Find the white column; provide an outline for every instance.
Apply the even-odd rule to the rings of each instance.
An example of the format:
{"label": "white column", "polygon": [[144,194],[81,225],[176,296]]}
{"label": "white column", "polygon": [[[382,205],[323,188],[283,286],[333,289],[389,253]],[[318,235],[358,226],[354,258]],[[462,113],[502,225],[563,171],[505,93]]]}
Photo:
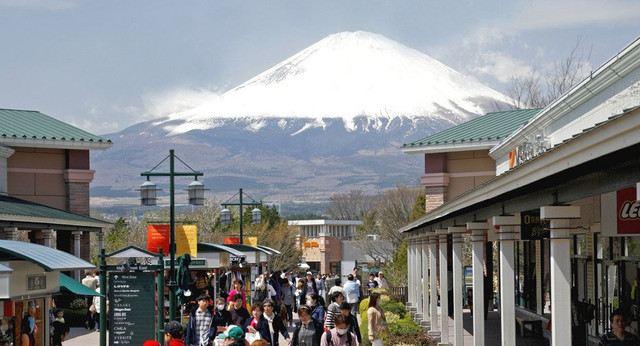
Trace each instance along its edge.
{"label": "white column", "polygon": [[[74,255],[79,258],[81,255],[81,237],[83,233],[82,231],[74,231],[73,233],[72,231],[73,239],[73,243]],[[80,280],[81,278],[81,274],[80,270],[75,270],[74,273],[76,280]]]}
{"label": "white column", "polygon": [[447,344],[449,343],[448,306],[448,283],[447,260],[447,238],[448,230],[438,230],[435,232],[439,235],[440,275],[440,300],[441,314],[440,318],[441,328],[441,343]]}
{"label": "white column", "polygon": [[43,241],[43,245],[52,248],[56,248],[55,234],[55,230],[51,229],[45,229],[41,231],[41,233]]}
{"label": "white column", "polygon": [[438,323],[437,306],[438,302],[437,279],[437,262],[436,258],[437,246],[437,235],[433,235],[429,237],[429,259],[430,275],[429,279],[430,293],[430,331],[432,336],[435,336],[440,330],[438,327]]}
{"label": "white column", "polygon": [[[413,287],[414,289],[414,300],[413,305],[416,309],[416,313],[417,315],[421,314],[421,291],[419,287],[421,280],[420,266],[421,268],[420,248],[419,250],[420,245],[418,239],[414,243],[414,260],[415,258],[414,267],[414,279],[415,279]],[[421,316],[416,316],[417,319]]]}
{"label": "white column", "polygon": [[462,260],[462,245],[464,241],[463,236],[467,231],[466,227],[448,227],[448,233],[452,234],[453,268],[453,301],[454,335],[454,340],[453,344],[456,346],[463,346],[464,344],[463,309],[463,283]]}
{"label": "white column", "polygon": [[488,228],[487,223],[479,222],[467,223],[467,229],[471,231],[472,251],[473,286],[473,342],[474,346],[484,346],[485,325],[484,316],[484,270],[485,262],[484,258],[485,244],[485,232]]}
{"label": "white column", "polygon": [[423,325],[428,325],[430,311],[429,310],[429,281],[428,258],[428,238],[424,237],[421,245],[421,249],[422,265],[421,269],[422,273],[422,307],[423,305],[422,317]]}
{"label": "white column", "polygon": [[414,272],[413,267],[414,261],[414,257],[413,259],[414,253],[413,240],[409,240],[408,247],[408,273],[407,279],[408,285],[407,289],[408,299],[408,306],[410,310],[415,307],[413,298],[413,294],[414,278],[413,276]]}
{"label": "white column", "polygon": [[570,258],[571,250],[570,225],[571,219],[575,219],[580,217],[580,206],[546,206],[541,208],[541,218],[550,220],[550,256],[551,292],[551,322],[552,346],[570,345],[572,340],[571,325],[571,265]]}
{"label": "white column", "polygon": [[517,237],[516,233],[520,224],[520,217],[519,216],[499,216],[493,217],[493,224],[500,227],[497,233],[500,244],[500,307],[501,329],[501,344],[504,346],[511,346],[516,344],[515,315],[515,278],[514,273],[515,263],[514,244]]}
{"label": "white column", "polygon": [[423,277],[423,272],[422,270],[424,258],[422,256],[422,239],[418,239],[416,246],[417,258],[418,259],[416,268],[417,280],[418,280],[416,284],[417,299],[416,303],[418,308],[417,314],[418,313],[417,319],[419,320],[423,319],[425,307],[423,305],[423,291],[422,287]]}
{"label": "white column", "polygon": [[8,147],[0,146],[0,195],[6,195],[8,192],[8,180],[7,173],[8,171],[7,160],[14,152],[14,150]]}
{"label": "white column", "polygon": [[16,227],[7,227],[6,229],[5,227],[2,235],[2,239],[9,240],[17,240],[18,238],[18,228]]}

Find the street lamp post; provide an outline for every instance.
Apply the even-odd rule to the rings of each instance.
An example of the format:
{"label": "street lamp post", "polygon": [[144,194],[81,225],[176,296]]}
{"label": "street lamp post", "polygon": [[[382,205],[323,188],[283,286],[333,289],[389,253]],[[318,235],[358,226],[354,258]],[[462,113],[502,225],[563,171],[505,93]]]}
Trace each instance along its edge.
{"label": "street lamp post", "polygon": [[261,221],[261,211],[257,207],[262,205],[262,202],[255,201],[250,197],[250,202],[245,202],[243,199],[243,190],[241,187],[238,194],[239,202],[229,202],[237,195],[235,195],[225,202],[221,204],[224,208],[221,212],[221,223],[225,225],[231,224],[231,213],[228,207],[231,206],[239,206],[239,232],[240,244],[243,244],[243,210],[245,206],[251,206],[255,207],[252,211],[252,224],[259,224]]}
{"label": "street lamp post", "polygon": [[[140,189],[141,195],[141,203],[145,206],[154,206],[157,202],[156,194],[158,190],[155,184],[150,182],[150,177],[169,177],[170,231],[170,237],[169,252],[170,258],[169,280],[168,284],[169,288],[169,319],[172,320],[176,317],[176,296],[175,291],[177,284],[175,280],[175,256],[176,252],[175,235],[175,177],[194,177],[195,181],[190,184],[188,189],[190,205],[202,205],[204,201],[204,185],[196,180],[204,174],[194,170],[187,164],[175,155],[174,149],[171,149],[168,156],[150,170],[141,173],[141,176],[146,177],[147,181],[141,185]],[[192,172],[175,172],[175,160],[177,159]],[[169,172],[160,172],[154,171],[169,158]],[[164,299],[160,296],[159,299]]]}

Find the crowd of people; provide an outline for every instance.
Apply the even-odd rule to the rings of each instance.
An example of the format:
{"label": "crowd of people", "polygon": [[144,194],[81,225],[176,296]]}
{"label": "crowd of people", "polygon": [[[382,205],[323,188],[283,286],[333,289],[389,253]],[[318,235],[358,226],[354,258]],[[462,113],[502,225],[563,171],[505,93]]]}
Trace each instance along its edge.
{"label": "crowd of people", "polygon": [[[283,337],[286,344],[293,346],[358,346],[363,342],[358,322],[358,305],[365,292],[369,293],[370,288],[389,287],[383,273],[369,275],[369,280],[363,288],[354,270],[343,286],[339,278],[328,275],[314,275],[310,272],[300,276],[282,272],[264,273],[258,276],[254,284],[255,288],[249,309],[243,281],[236,279],[233,283],[230,290],[214,300],[205,292],[196,298],[197,304],[190,313],[188,322],[185,327],[176,322],[167,323],[165,330],[165,341],[167,346],[254,345],[280,345]],[[380,336],[385,327],[384,313],[378,303],[380,296],[376,293],[371,293],[367,311],[368,323],[368,332],[366,336],[373,345],[382,345]],[[299,321],[294,326],[293,313],[297,313]],[[151,341],[144,346],[155,345]]]}

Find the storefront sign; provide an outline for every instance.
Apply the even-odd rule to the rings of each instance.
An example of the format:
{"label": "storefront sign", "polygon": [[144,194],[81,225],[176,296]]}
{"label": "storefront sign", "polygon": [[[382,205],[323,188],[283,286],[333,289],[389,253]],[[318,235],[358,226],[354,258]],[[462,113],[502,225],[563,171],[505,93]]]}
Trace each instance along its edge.
{"label": "storefront sign", "polygon": [[140,346],[146,340],[154,339],[154,323],[149,323],[155,319],[155,296],[154,273],[150,272],[109,272],[109,287],[108,291],[109,311],[109,346],[133,345]]}
{"label": "storefront sign", "polygon": [[613,192],[602,194],[601,199],[601,231],[603,235],[610,236],[615,236],[636,235],[640,234],[640,203],[637,199],[635,187],[630,187]]}
{"label": "storefront sign", "polygon": [[[180,256],[186,253],[193,257],[197,256],[197,225],[176,225],[175,231],[176,251],[176,256]],[[154,253],[157,253],[159,249],[162,249],[164,255],[168,255],[169,251],[170,237],[170,224],[151,224],[147,226],[147,250]]]}
{"label": "storefront sign", "polygon": [[28,291],[37,290],[42,290],[46,289],[46,275],[42,274],[43,275],[31,275],[27,276],[27,289]]}
{"label": "storefront sign", "polygon": [[546,151],[550,148],[550,144],[548,140],[539,134],[533,141],[526,141],[520,144],[514,149],[509,153],[509,167],[510,169],[536,157],[540,155]]}
{"label": "storefront sign", "polygon": [[550,224],[548,220],[541,220],[540,215],[540,211],[541,210],[537,209],[521,212],[521,240],[538,240],[546,238],[549,238],[550,234],[549,228]]}

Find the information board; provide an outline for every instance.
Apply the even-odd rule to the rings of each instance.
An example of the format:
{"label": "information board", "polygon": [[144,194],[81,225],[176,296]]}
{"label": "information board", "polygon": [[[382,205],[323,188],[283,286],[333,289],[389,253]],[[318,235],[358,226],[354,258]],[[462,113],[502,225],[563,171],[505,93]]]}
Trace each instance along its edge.
{"label": "information board", "polygon": [[549,238],[550,234],[549,228],[550,224],[549,220],[542,220],[540,216],[540,209],[532,210],[521,212],[521,240],[537,240],[542,239]]}
{"label": "information board", "polygon": [[109,346],[133,345],[137,346],[142,345],[145,340],[155,339],[154,321],[155,317],[155,288],[153,272],[108,272],[109,327]]}

